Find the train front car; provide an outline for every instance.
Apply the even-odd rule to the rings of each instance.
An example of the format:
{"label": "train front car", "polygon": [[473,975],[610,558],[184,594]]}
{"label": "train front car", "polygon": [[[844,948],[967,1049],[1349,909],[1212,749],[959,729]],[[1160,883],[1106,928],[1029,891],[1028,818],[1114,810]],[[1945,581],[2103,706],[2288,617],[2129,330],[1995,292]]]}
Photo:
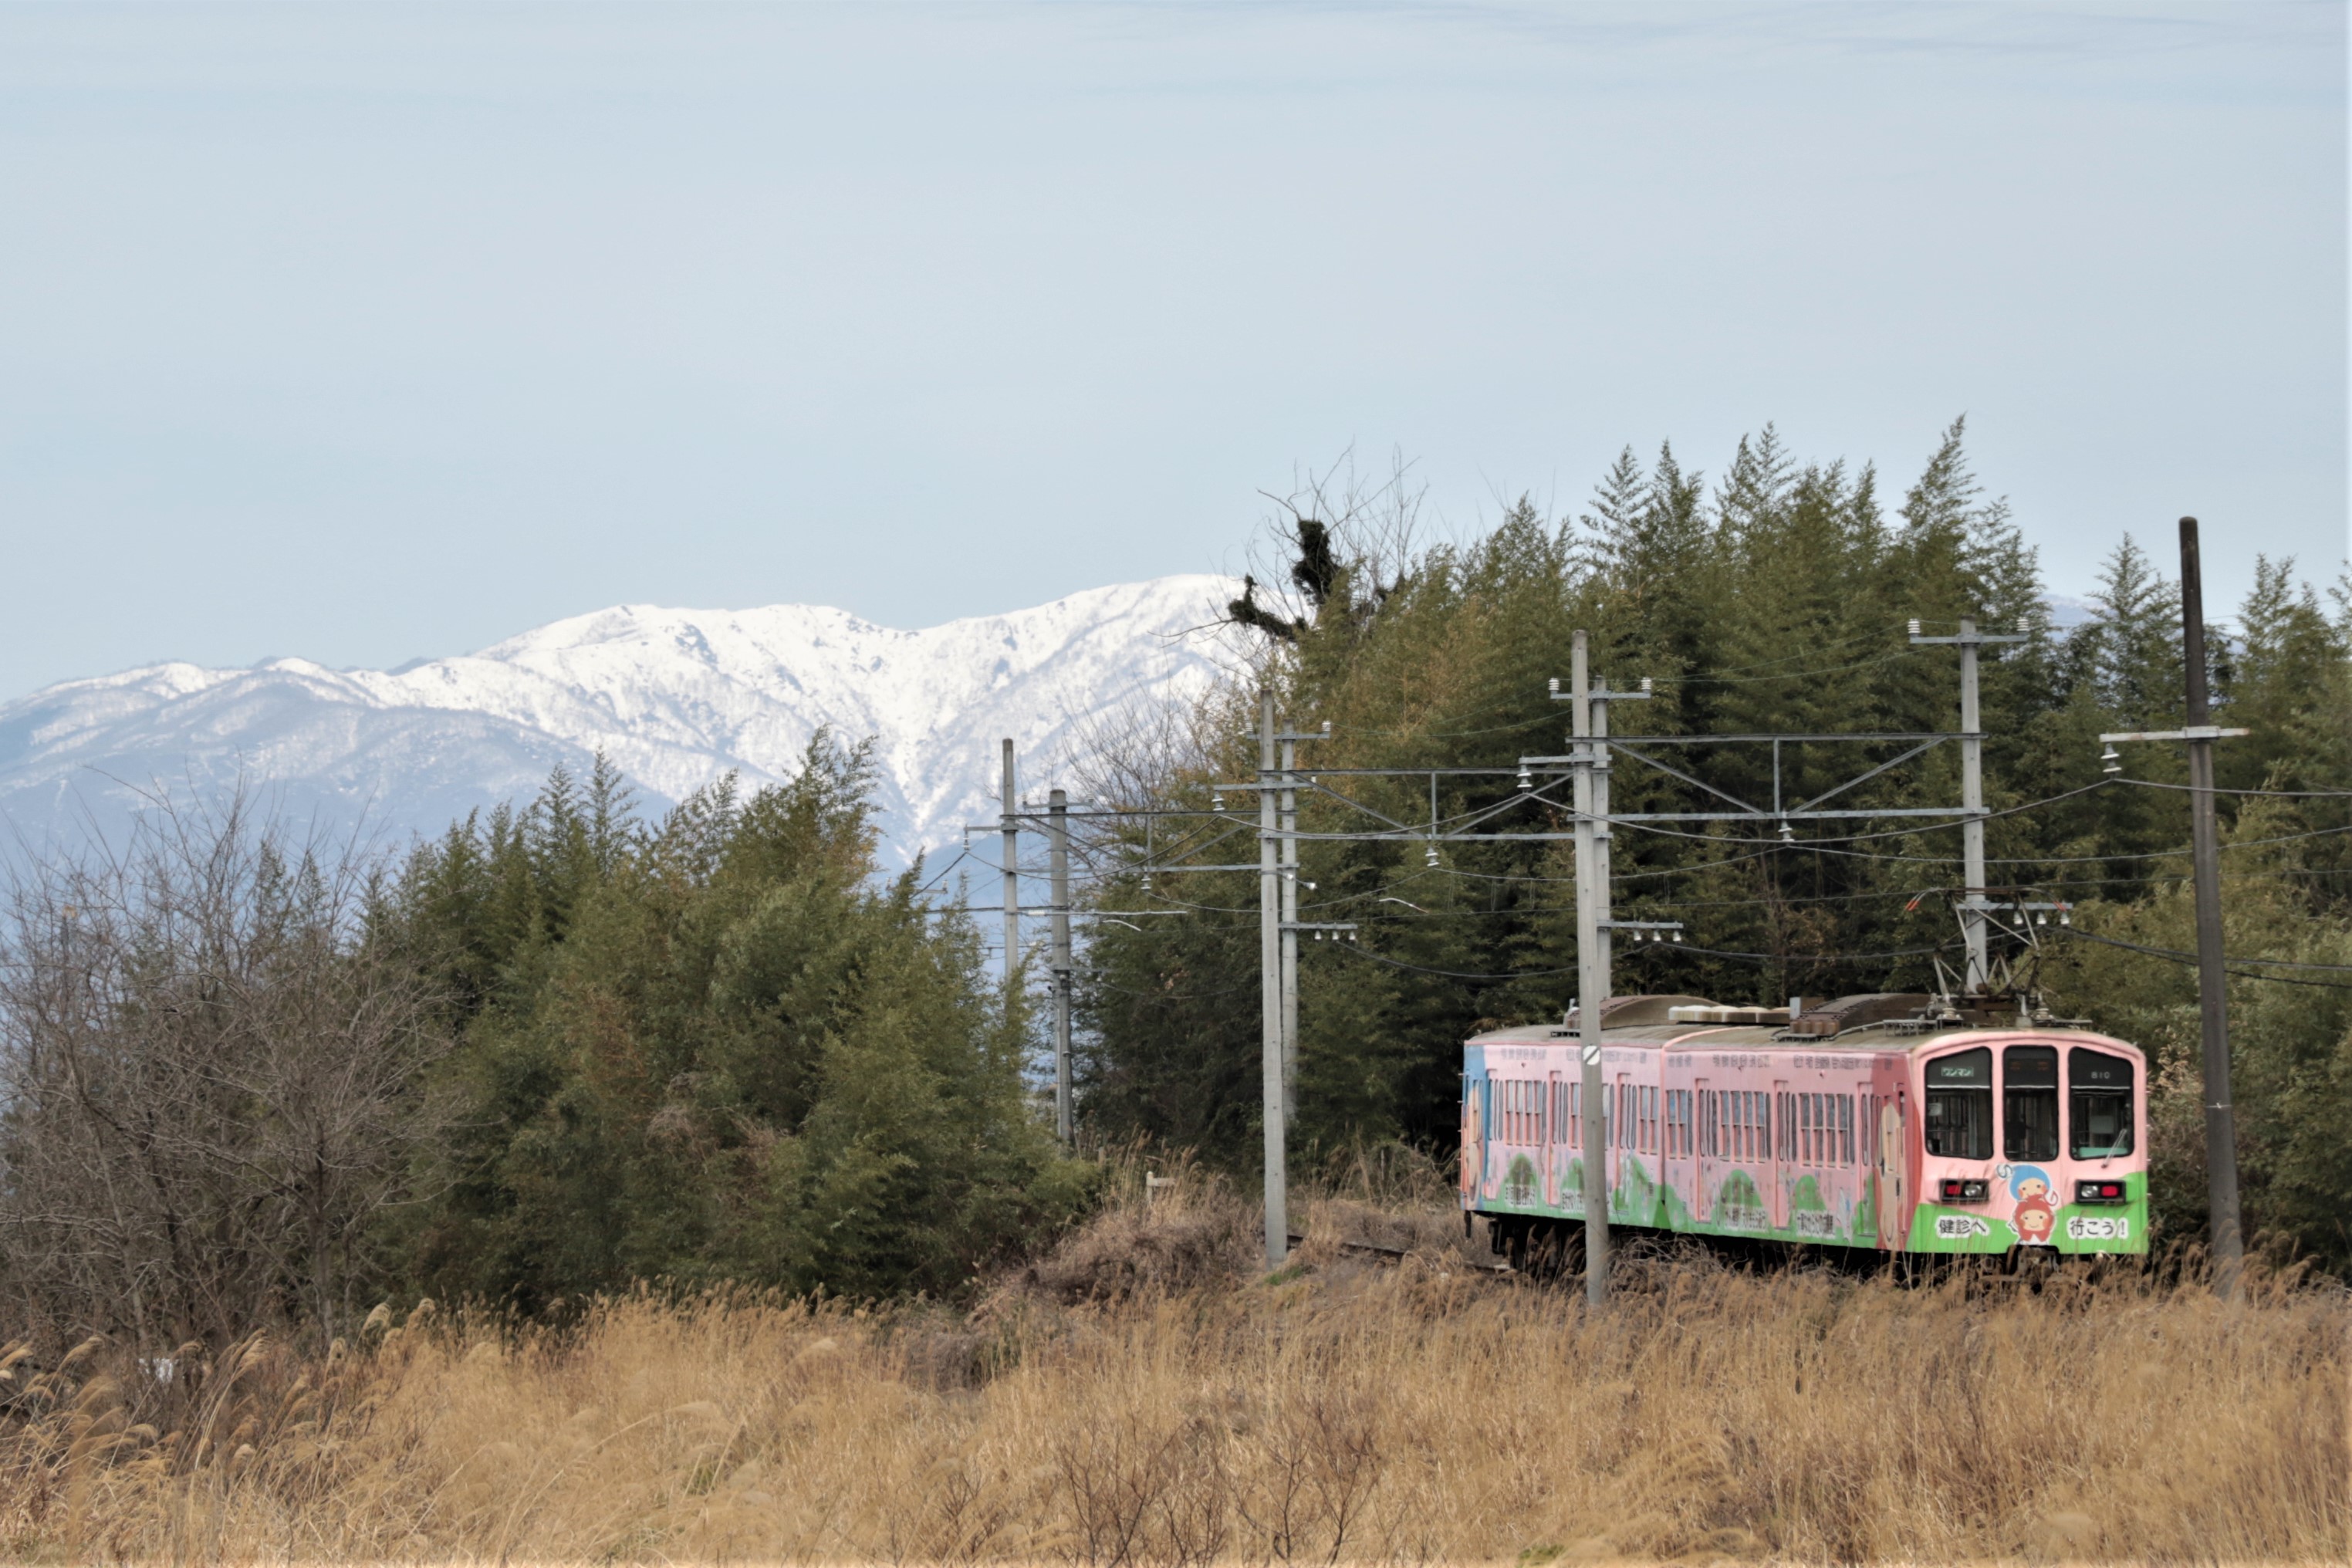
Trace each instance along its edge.
{"label": "train front car", "polygon": [[2147,1253],[2146,1058],[2137,1047],[2104,1036],[2074,1030],[1975,1030],[1938,1035],[1911,1055],[1909,1097],[1919,1109],[1916,1132],[1907,1140],[1916,1196],[1905,1249],[1920,1253],[2005,1253],[2019,1247],[2049,1247],[2059,1253]]}

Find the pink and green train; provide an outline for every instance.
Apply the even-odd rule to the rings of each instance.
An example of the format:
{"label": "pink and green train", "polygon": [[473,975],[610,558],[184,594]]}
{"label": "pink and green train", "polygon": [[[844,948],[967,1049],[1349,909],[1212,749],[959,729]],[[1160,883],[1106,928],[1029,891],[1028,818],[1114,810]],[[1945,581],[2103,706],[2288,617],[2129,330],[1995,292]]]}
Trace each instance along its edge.
{"label": "pink and green train", "polygon": [[[2144,1254],[2147,1250],[2144,1055],[2133,1045],[2060,1024],[1921,1022],[1928,997],[1846,997],[1794,1019],[1683,997],[1618,997],[1604,1005],[1601,1061],[1611,1226],[1910,1255],[2007,1254],[2029,1247],[2058,1254]],[[1586,1173],[1580,1045],[1572,1025],[1499,1029],[1465,1044],[1460,1195],[1465,1211],[1488,1216],[1498,1251],[1573,1247],[1580,1236]]]}

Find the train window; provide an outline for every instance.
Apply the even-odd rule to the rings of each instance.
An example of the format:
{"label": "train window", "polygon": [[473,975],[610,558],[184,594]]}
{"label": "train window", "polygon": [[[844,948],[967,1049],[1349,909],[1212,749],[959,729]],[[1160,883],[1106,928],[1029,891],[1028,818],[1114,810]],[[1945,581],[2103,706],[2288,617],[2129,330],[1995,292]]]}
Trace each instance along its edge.
{"label": "train window", "polygon": [[2100,1158],[2130,1154],[2134,1149],[2133,1066],[2127,1058],[2076,1047],[2069,1051],[2067,1067],[2070,1088],[2070,1150],[2074,1158]]}
{"label": "train window", "polygon": [[2056,1159],[2059,1149],[2058,1103],[2058,1063],[2056,1047],[2047,1046],[2011,1046],[2003,1051],[2003,1152],[2009,1160],[2038,1161]]}
{"label": "train window", "polygon": [[1837,1098],[1837,1111],[1839,1121],[1840,1163],[1850,1167],[1856,1163],[1856,1153],[1854,1123],[1855,1096],[1844,1095]]}
{"label": "train window", "polygon": [[1926,1152],[1937,1156],[1979,1160],[1993,1157],[1990,1048],[1979,1047],[1937,1058],[1926,1064],[1927,1079],[1925,1125]]}

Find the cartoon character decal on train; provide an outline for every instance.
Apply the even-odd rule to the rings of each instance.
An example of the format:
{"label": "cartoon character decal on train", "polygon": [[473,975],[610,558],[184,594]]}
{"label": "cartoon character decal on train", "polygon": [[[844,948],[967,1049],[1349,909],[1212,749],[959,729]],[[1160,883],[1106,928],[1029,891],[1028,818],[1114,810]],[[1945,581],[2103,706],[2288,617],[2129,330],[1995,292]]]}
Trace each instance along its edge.
{"label": "cartoon character decal on train", "polygon": [[2012,1166],[2008,1184],[2014,1205],[2010,1221],[2021,1244],[2044,1245],[2051,1243],[2055,1226],[2055,1212],[2048,1199],[2053,1186],[2047,1174],[2033,1165]]}

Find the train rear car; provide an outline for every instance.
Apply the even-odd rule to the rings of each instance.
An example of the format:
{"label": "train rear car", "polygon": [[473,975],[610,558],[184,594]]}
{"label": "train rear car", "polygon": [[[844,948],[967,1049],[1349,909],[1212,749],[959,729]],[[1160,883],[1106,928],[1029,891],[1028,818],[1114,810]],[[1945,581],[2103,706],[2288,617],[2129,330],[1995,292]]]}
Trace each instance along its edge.
{"label": "train rear car", "polygon": [[[2144,1253],[2147,1249],[2145,1058],[2136,1047],[2056,1019],[1966,1012],[1924,994],[1853,996],[1798,1014],[1720,1006],[1696,997],[1619,997],[1603,1005],[1604,1162],[1611,1226],[1916,1255]],[[1581,1063],[1574,1022],[1494,1031],[1465,1043],[1462,1098],[1461,1203],[1491,1221],[1499,1247],[1572,1246],[1582,1223],[1590,1152],[1584,1147]]]}

